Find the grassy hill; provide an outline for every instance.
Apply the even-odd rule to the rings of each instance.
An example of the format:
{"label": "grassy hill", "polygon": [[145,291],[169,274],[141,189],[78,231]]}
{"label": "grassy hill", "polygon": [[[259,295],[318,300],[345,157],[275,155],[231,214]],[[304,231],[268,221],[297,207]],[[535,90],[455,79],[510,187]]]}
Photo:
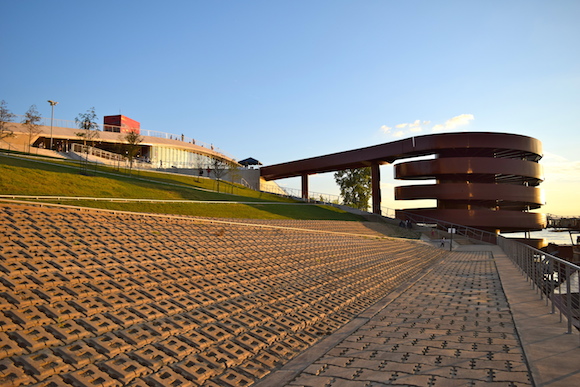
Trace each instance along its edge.
{"label": "grassy hill", "polygon": [[[34,199],[52,203],[130,211],[216,217],[271,219],[306,219],[351,220],[360,221],[364,218],[333,207],[302,203],[291,199],[252,190],[242,186],[225,182],[220,183],[220,192],[216,192],[217,186],[214,180],[190,176],[152,172],[134,171],[130,174],[105,166],[92,166],[86,171],[80,167],[78,163],[47,158],[27,158],[23,156],[0,154],[0,195],[56,196],[60,199]],[[110,198],[180,201],[178,202],[131,202],[109,201]],[[97,198],[103,200],[73,200],[66,197],[78,197]]]}

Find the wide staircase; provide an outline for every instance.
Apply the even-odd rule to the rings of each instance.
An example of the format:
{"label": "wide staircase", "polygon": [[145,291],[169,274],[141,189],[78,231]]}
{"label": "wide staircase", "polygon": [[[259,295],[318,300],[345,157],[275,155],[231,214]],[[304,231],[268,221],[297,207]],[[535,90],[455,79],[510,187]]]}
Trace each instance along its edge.
{"label": "wide staircase", "polygon": [[0,204],[0,385],[79,386],[250,386],[338,329],[408,279],[413,278],[449,253],[418,242],[387,238],[380,230],[365,223],[312,221],[264,222],[231,221],[44,207],[31,205]]}

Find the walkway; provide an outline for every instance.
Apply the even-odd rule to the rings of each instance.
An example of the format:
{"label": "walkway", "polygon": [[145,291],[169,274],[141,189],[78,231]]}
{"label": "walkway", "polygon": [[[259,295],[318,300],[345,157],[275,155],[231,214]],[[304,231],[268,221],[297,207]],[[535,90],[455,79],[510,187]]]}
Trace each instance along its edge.
{"label": "walkway", "polygon": [[312,221],[269,224],[253,224],[209,219],[76,209],[42,205],[5,203],[0,206],[0,385],[70,386],[229,386],[352,386],[527,385],[580,386],[578,335],[564,335],[565,325],[543,304],[496,246],[465,246],[453,253],[419,242],[381,237],[380,231],[361,222]]}
{"label": "walkway", "polygon": [[462,247],[408,287],[398,289],[337,332],[258,383],[259,387],[277,385],[350,387],[400,385],[423,386],[487,386],[491,385],[514,386],[580,386],[580,351],[577,334],[566,336],[564,324],[558,324],[558,316],[549,314],[549,308],[538,298],[498,246],[462,246]]}

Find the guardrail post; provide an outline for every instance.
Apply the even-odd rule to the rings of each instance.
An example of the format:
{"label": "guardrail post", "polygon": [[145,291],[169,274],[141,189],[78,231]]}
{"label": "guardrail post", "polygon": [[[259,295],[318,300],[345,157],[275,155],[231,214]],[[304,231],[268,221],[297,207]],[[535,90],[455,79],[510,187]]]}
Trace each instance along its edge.
{"label": "guardrail post", "polygon": [[550,288],[549,293],[546,298],[546,305],[548,305],[548,299],[552,300],[551,301],[551,314],[554,314],[555,310],[554,301],[553,297],[554,297],[555,276],[554,275],[554,260],[550,258],[550,263],[549,267],[550,273],[549,277],[550,279],[550,285],[549,283]]}
{"label": "guardrail post", "polygon": [[568,329],[567,334],[571,334],[572,332],[572,307],[571,282],[572,278],[571,277],[571,270],[570,266],[566,265],[566,290],[567,312],[567,316],[568,324],[567,322]]}

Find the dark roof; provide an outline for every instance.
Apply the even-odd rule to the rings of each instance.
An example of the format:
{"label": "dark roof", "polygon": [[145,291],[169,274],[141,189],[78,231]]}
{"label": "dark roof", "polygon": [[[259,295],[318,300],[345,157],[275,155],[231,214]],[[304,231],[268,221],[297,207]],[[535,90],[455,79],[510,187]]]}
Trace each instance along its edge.
{"label": "dark roof", "polygon": [[255,159],[250,157],[239,162],[239,164],[244,165],[242,166],[255,165],[263,165],[261,162]]}

